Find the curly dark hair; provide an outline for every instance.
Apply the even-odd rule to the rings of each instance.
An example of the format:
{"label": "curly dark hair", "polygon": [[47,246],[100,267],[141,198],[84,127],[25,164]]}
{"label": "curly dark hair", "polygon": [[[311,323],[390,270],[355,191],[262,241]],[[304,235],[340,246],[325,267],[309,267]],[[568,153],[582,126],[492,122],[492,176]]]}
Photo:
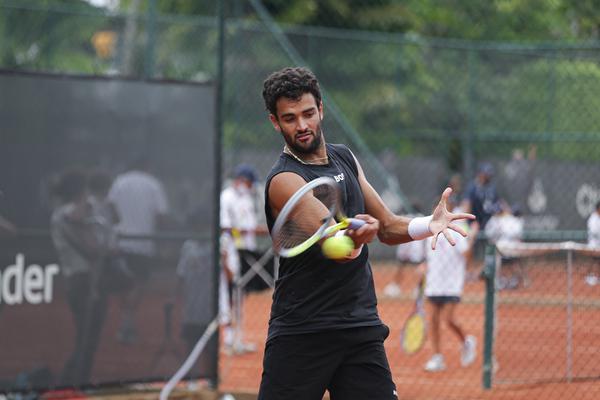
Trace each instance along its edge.
{"label": "curly dark hair", "polygon": [[321,102],[321,94],[318,82],[316,77],[309,69],[302,67],[288,67],[272,73],[268,77],[264,82],[262,95],[264,100],[266,109],[275,116],[277,116],[276,104],[279,98],[283,97],[298,101],[305,93],[311,93],[314,97],[318,106]]}

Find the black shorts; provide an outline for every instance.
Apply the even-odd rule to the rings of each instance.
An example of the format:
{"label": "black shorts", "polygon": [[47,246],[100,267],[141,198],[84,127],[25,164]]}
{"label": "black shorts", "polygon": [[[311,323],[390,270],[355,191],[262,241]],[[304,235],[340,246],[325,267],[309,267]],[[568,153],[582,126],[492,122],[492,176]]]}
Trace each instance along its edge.
{"label": "black shorts", "polygon": [[397,400],[396,386],[393,382],[389,365],[383,344],[389,333],[389,328],[383,325],[304,334],[276,336],[267,342],[263,363],[263,373],[258,398],[260,400],[292,399],[305,400],[321,400],[327,389],[332,400]]}
{"label": "black shorts", "polygon": [[427,296],[428,300],[432,303],[438,305],[442,305],[450,303],[459,303],[460,301],[460,297],[458,296]]}

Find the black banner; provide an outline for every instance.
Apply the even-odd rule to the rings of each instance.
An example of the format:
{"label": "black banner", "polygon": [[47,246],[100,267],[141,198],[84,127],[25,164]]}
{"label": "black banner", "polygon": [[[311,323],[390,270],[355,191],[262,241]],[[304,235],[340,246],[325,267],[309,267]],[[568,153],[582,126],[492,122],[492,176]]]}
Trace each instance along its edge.
{"label": "black banner", "polygon": [[[14,73],[0,71],[0,327],[0,392],[168,379],[177,370],[205,328],[214,317],[217,285],[215,275],[213,193],[221,187],[215,180],[214,123],[214,87],[210,84],[199,84]],[[190,376],[215,379],[217,374],[216,339],[212,340]]]}

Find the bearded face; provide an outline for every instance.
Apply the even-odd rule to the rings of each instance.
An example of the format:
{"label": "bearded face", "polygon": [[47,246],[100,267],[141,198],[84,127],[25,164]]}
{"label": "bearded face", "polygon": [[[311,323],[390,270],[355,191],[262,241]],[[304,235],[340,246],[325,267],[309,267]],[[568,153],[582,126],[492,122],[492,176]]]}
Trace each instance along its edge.
{"label": "bearded face", "polygon": [[323,137],[321,124],[322,116],[322,105],[317,105],[314,95],[306,93],[299,99],[280,98],[277,102],[277,116],[271,115],[271,121],[273,125],[282,135],[288,147],[297,154],[310,154],[316,152],[320,147],[323,141]]}

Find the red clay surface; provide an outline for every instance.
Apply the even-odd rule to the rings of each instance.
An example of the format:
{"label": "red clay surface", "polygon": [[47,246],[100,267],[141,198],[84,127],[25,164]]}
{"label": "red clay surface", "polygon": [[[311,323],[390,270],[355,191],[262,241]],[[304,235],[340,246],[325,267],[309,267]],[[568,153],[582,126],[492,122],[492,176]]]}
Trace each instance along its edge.
{"label": "red clay surface", "polygon": [[[495,349],[498,366],[493,389],[482,390],[482,352],[484,316],[483,312],[484,282],[476,280],[466,283],[464,300],[457,310],[457,316],[466,331],[478,338],[478,358],[474,364],[466,368],[460,367],[459,354],[460,344],[447,328],[442,329],[442,350],[446,357],[447,371],[435,373],[426,373],[422,368],[432,352],[429,340],[420,352],[412,356],[404,355],[399,345],[400,328],[413,307],[411,292],[417,280],[412,268],[404,269],[402,281],[403,296],[393,299],[385,298],[382,294],[383,287],[393,279],[396,268],[394,264],[381,264],[373,267],[379,300],[379,314],[392,331],[386,342],[386,349],[400,399],[461,399],[600,399],[600,379],[575,379],[568,383],[563,379],[567,376],[566,337],[566,294],[561,294],[566,281],[565,274],[551,268],[530,272],[531,284],[528,288],[500,292],[498,298],[502,301],[517,303],[527,300],[531,302],[555,302],[553,306],[545,305],[531,306],[499,304],[498,309],[498,340]],[[259,346],[256,353],[231,356],[221,353],[220,370],[221,382],[219,388],[225,391],[242,391],[256,393],[260,382],[261,364],[271,301],[270,292],[248,295],[245,305],[244,336],[246,340]],[[578,306],[572,309],[573,348],[572,377],[600,376],[600,308],[588,304],[600,298],[600,287],[587,287],[578,276],[573,282]]]}
{"label": "red clay surface", "polygon": [[[566,307],[567,279],[562,265],[558,261],[555,266],[534,269],[530,271],[531,284],[528,288],[501,292],[498,297],[502,302],[498,308],[498,337],[495,349],[498,366],[494,387],[488,391],[482,389],[483,300],[485,287],[482,281],[467,282],[464,300],[457,310],[457,315],[465,330],[477,337],[479,354],[475,364],[461,369],[459,362],[460,344],[444,326],[442,333],[444,353],[448,367],[446,371],[434,374],[423,372],[423,365],[432,354],[429,341],[417,355],[409,356],[402,353],[399,344],[400,328],[413,307],[412,291],[416,283],[416,277],[412,268],[403,269],[402,285],[403,297],[393,299],[382,296],[383,287],[392,280],[397,267],[393,264],[380,264],[373,267],[378,295],[380,316],[391,329],[386,348],[400,399],[544,399],[600,399],[600,320],[600,286],[590,287],[583,283],[584,269],[578,270],[572,282],[576,305],[570,310]],[[153,295],[144,297],[143,315],[138,315],[140,337],[134,345],[121,345],[116,340],[119,310],[116,298],[111,299],[93,374],[101,380],[116,376],[128,381],[154,368],[157,376],[170,377],[181,363],[185,353],[179,334],[180,328],[176,314],[173,323],[173,339],[179,354],[167,351],[154,363],[157,351],[164,338],[163,305],[172,288],[159,284],[166,276],[156,276],[147,289]],[[65,333],[64,325],[72,326],[72,319],[67,306],[48,314],[40,313],[43,307],[27,305],[11,306],[2,305],[0,309],[0,358],[0,376],[10,377],[11,372],[27,370],[35,360],[52,360],[46,365],[54,371],[60,371],[73,345],[73,333]],[[256,393],[260,382],[261,365],[271,300],[271,292],[248,295],[245,305],[244,333],[246,341],[255,343],[258,347],[257,353],[231,356],[220,352],[220,390]],[[573,338],[571,356],[568,356],[566,339],[571,332]],[[573,378],[569,384],[565,380],[570,371]],[[569,315],[572,321],[569,332],[567,321]],[[537,303],[525,307],[522,302]],[[47,347],[48,339],[56,345]]]}

